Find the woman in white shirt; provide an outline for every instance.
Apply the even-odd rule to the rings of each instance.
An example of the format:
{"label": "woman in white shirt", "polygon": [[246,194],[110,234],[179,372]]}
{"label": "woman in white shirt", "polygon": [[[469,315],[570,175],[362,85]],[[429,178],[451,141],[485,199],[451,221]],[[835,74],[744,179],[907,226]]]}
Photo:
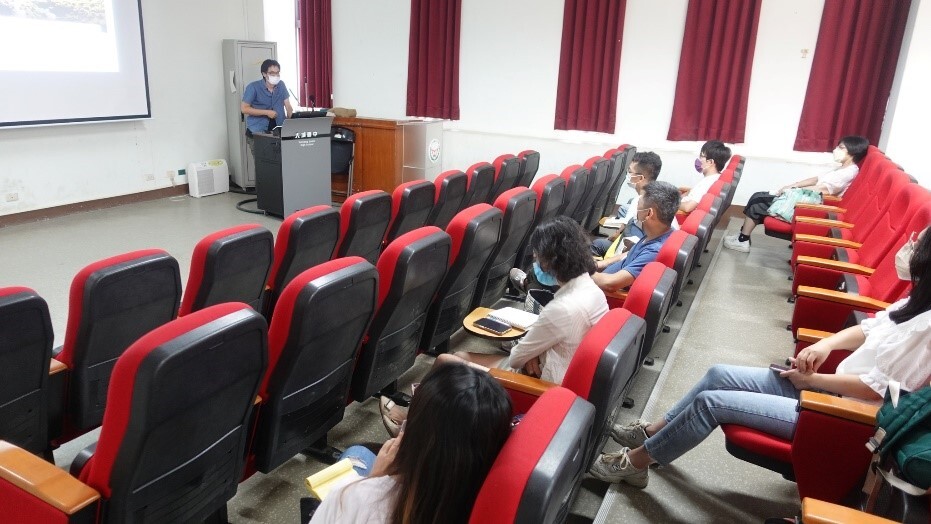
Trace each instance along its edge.
{"label": "woman in white shirt", "polygon": [[803,179],[778,189],[775,193],[767,191],[754,193],[750,198],[744,208],[745,219],[740,231],[736,234],[725,236],[724,247],[741,252],[750,252],[750,235],[754,228],[764,220],[770,207],[777,196],[792,188],[801,188],[813,190],[825,195],[842,196],[859,171],[859,164],[866,155],[870,142],[862,136],[845,136],[839,142],[833,153],[834,161],[840,164],[838,168],[818,176]]}
{"label": "woman in white shirt", "polygon": [[388,440],[380,450],[369,477],[333,489],[315,512],[311,524],[330,523],[467,523],[476,496],[488,472],[510,433],[512,404],[506,391],[486,373],[462,364],[436,366],[424,378],[413,397],[405,430],[396,438]]}
{"label": "woman in white shirt", "polygon": [[[667,464],[697,445],[720,424],[731,423],[750,427],[784,439],[792,439],[798,415],[796,409],[800,390],[816,389],[877,403],[881,402],[891,381],[897,382],[906,390],[916,390],[931,381],[931,236],[925,229],[917,242],[909,241],[896,255],[899,278],[912,281],[913,289],[909,297],[893,304],[886,310],[854,327],[848,328],[802,350],[793,361],[793,368],[779,372],[770,369],[719,365],[713,366],[693,389],[659,420],[649,424],[641,421],[612,427],[612,437],[624,447],[619,453],[602,454],[590,470],[594,476],[609,482],[624,482],[644,488],[648,481],[648,466],[654,463]],[[853,353],[841,362],[834,374],[816,373],[832,350],[856,349]]]}

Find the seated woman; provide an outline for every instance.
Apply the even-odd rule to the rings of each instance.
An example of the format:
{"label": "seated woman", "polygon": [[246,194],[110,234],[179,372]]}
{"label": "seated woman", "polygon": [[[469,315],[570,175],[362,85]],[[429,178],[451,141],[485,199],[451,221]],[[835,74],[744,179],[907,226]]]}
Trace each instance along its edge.
{"label": "seated woman", "polygon": [[535,323],[511,350],[510,355],[459,352],[454,355],[440,355],[437,361],[465,361],[486,369],[494,367],[521,370],[525,373],[557,384],[561,382],[577,347],[590,328],[608,312],[606,297],[590,277],[595,271],[595,263],[590,253],[588,240],[580,225],[566,216],[559,216],[538,226],[531,235],[530,246],[539,269],[560,287],[550,302],[544,307]]}
{"label": "seated woman", "polygon": [[[910,295],[857,326],[850,327],[803,349],[793,361],[793,368],[778,373],[770,369],[719,365],[713,366],[693,389],[660,419],[652,423],[636,422],[623,426],[618,424],[611,429],[612,438],[624,447],[620,452],[601,455],[590,470],[595,477],[610,482],[625,482],[643,488],[648,484],[648,466],[653,463],[668,464],[700,443],[720,424],[732,423],[757,429],[784,439],[791,439],[798,419],[797,407],[800,390],[816,389],[877,403],[883,399],[890,380],[898,381],[905,390],[916,390],[931,381],[931,236],[925,229],[916,243],[909,242],[899,252],[904,254],[913,247],[912,256],[896,256],[907,263],[896,263],[900,278],[911,280],[913,287]],[[832,350],[856,349],[838,365],[835,374],[817,373]]]}
{"label": "seated woman", "polygon": [[870,143],[866,138],[859,136],[845,136],[839,142],[833,153],[834,160],[842,165],[829,172],[815,177],[803,179],[778,189],[775,193],[766,191],[754,193],[748,201],[744,209],[745,219],[740,231],[736,234],[725,236],[723,247],[742,252],[750,252],[750,235],[754,228],[766,218],[768,210],[777,196],[792,188],[801,188],[814,190],[824,195],[842,196],[859,171],[858,165],[866,155]]}
{"label": "seated woman", "polygon": [[368,477],[334,489],[321,504],[310,523],[390,523],[467,522],[474,502],[488,472],[509,435],[512,409],[510,398],[503,388],[488,374],[464,365],[444,365],[433,368],[422,381],[412,401],[406,426],[398,438],[390,439],[383,445]]}

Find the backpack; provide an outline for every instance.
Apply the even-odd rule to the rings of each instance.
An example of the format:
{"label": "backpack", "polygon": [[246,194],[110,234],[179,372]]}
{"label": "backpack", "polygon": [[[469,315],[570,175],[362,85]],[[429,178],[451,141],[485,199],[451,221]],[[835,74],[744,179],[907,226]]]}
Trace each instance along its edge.
{"label": "backpack", "polygon": [[767,211],[768,214],[786,222],[791,222],[793,218],[796,204],[820,204],[824,201],[821,193],[813,190],[800,188],[790,188],[785,191],[774,200]]}
{"label": "backpack", "polygon": [[888,391],[886,401],[877,414],[878,433],[870,440],[869,448],[880,457],[881,461],[891,461],[896,467],[901,478],[921,490],[928,490],[931,486],[931,387],[926,386],[916,391],[900,396],[897,403],[890,401]]}

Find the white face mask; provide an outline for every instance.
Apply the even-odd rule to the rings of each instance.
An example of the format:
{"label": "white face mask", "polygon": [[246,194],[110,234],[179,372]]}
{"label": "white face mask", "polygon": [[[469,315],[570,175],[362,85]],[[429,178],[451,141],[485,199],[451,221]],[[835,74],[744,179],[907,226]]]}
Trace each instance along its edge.
{"label": "white face mask", "polygon": [[627,185],[629,187],[635,189],[637,188],[637,183],[632,180],[634,176],[638,177],[642,177],[642,175],[633,175],[628,178]]}
{"label": "white face mask", "polygon": [[834,161],[839,163],[843,163],[846,157],[846,151],[839,148],[835,148],[832,153],[833,153],[833,157]]}
{"label": "white face mask", "polygon": [[915,239],[915,233],[912,233],[911,237],[898,251],[895,256],[895,266],[898,277],[902,280],[911,281],[910,266],[910,260],[914,251],[917,242]]}
{"label": "white face mask", "polygon": [[280,81],[280,76],[267,75],[267,79],[268,83],[272,85],[277,85]]}

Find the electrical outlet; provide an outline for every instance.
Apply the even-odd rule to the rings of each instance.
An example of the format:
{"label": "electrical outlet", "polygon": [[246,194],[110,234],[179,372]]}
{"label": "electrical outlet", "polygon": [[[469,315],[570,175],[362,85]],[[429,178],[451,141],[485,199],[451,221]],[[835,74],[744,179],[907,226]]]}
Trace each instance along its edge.
{"label": "electrical outlet", "polygon": [[154,174],[150,173],[146,173],[148,174],[145,174],[145,180],[148,181],[154,181],[155,179],[155,178]]}
{"label": "electrical outlet", "polygon": [[183,168],[178,170],[178,175],[181,176],[185,176],[186,174],[186,169]]}
{"label": "electrical outlet", "polygon": [[19,196],[18,192],[11,192],[6,194],[5,198],[6,202],[15,202],[19,200]]}

